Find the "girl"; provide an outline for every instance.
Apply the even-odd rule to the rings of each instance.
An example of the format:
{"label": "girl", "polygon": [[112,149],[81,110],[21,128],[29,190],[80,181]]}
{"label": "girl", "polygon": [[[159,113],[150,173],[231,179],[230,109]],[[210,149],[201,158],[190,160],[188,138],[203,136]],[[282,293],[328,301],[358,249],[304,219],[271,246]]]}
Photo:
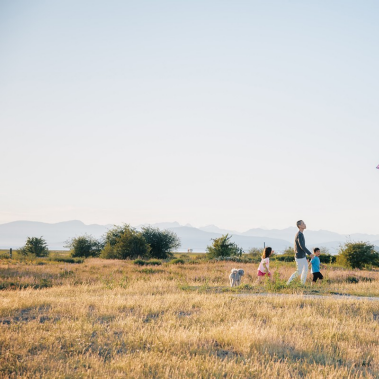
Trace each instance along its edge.
{"label": "girl", "polygon": [[258,268],[258,283],[260,283],[262,278],[267,274],[271,279],[272,281],[273,279],[272,275],[269,269],[269,259],[270,255],[274,252],[271,247],[266,247],[263,252],[262,257],[262,259]]}

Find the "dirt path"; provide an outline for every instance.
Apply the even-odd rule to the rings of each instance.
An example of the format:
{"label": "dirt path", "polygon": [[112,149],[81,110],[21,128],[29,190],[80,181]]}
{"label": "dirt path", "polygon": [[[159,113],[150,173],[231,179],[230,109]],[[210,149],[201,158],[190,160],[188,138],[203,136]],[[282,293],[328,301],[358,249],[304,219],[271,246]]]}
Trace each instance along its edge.
{"label": "dirt path", "polygon": [[324,295],[290,294],[284,294],[264,293],[253,293],[249,294],[238,294],[232,295],[238,297],[251,297],[255,296],[270,297],[286,297],[291,298],[314,299],[329,299],[356,300],[360,300],[379,301],[379,297],[367,297],[363,296],[345,295]]}

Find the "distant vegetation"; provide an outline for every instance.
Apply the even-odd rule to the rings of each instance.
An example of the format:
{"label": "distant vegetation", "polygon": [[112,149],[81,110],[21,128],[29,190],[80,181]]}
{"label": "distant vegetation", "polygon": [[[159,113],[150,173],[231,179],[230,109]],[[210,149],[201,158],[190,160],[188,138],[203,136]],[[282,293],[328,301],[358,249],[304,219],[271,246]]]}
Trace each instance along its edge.
{"label": "distant vegetation", "polygon": [[181,244],[179,239],[177,235],[173,232],[168,230],[162,230],[150,226],[146,227],[143,227],[141,232],[143,237],[146,241],[150,247],[149,256],[159,259],[166,259],[172,256],[172,252],[179,248]]}
{"label": "distant vegetation", "polygon": [[70,249],[72,257],[81,257],[85,258],[92,257],[98,257],[103,247],[103,244],[90,235],[86,235],[75,237],[67,241],[66,242],[66,247]]}
{"label": "distant vegetation", "polygon": [[106,259],[126,259],[147,258],[151,249],[147,242],[141,233],[128,225],[124,225],[122,226],[116,226],[107,232],[105,239],[105,245],[100,256]]}
{"label": "distant vegetation", "polygon": [[143,266],[155,266],[162,265],[162,262],[159,260],[155,259],[147,260],[137,259],[132,262],[136,265]]}
{"label": "distant vegetation", "polygon": [[[277,254],[272,257],[272,260],[287,262],[295,262],[295,255],[294,250],[292,247],[288,247],[283,253],[284,254]],[[336,261],[336,256],[334,255],[329,254],[328,250],[326,248],[320,247],[321,252],[320,259],[321,263],[329,264],[331,263],[335,263]]]}
{"label": "distant vegetation", "polygon": [[338,256],[337,257],[337,262],[345,267],[352,268],[356,268],[361,269],[368,266],[379,266],[379,253],[375,251],[375,247],[371,244],[366,242],[346,242],[341,248]]}
{"label": "distant vegetation", "polygon": [[[70,249],[69,256],[51,256],[46,242],[43,237],[28,237],[24,246],[14,252],[13,259],[24,259],[48,258],[53,261],[71,263],[81,263],[85,258],[100,257],[105,259],[136,260],[145,265],[153,265],[154,260],[166,260],[174,258],[173,252],[180,247],[180,240],[174,232],[151,227],[144,227],[139,231],[129,225],[125,224],[120,226],[115,226],[111,229],[99,240],[90,235],[85,235],[74,237],[66,241],[66,246]],[[323,264],[337,264],[341,267],[356,269],[379,267],[379,252],[375,251],[375,246],[367,242],[348,242],[341,246],[339,255],[331,255],[326,248],[320,246],[321,252],[320,259]],[[235,243],[231,241],[232,236],[227,234],[221,237],[213,239],[211,244],[207,247],[207,253],[198,255],[197,259],[219,261],[232,261],[250,263],[257,263],[261,261],[262,249],[252,248],[246,253]],[[289,262],[295,262],[293,247],[289,247],[281,254],[274,253],[270,258],[272,261]],[[2,251],[0,255],[0,259],[10,259],[10,253]],[[171,263],[181,263],[184,258],[180,257]],[[183,261],[188,262],[188,257]]]}
{"label": "distant vegetation", "polygon": [[151,227],[144,227],[140,233],[139,231],[126,224],[122,226],[116,226],[107,232],[104,239],[104,245],[100,257],[108,259],[123,259],[150,258],[165,259],[172,256],[172,252],[180,246],[180,241],[176,234],[170,231]]}
{"label": "distant vegetation", "polygon": [[242,256],[243,252],[243,249],[239,247],[234,243],[229,240],[233,237],[227,234],[215,239],[212,239],[213,243],[206,248],[208,258],[212,259],[215,258],[225,257]]}
{"label": "distant vegetation", "polygon": [[49,252],[46,241],[41,236],[40,238],[34,237],[28,237],[26,242],[24,246],[23,247],[19,249],[18,253],[24,256],[46,257],[49,255]]}

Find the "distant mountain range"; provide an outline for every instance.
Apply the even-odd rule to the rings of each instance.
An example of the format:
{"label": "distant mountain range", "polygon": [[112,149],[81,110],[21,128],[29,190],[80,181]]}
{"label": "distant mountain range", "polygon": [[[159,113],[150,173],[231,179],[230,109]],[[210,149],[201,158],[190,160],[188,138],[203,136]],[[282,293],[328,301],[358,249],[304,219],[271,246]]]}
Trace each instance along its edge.
{"label": "distant mountain range", "polygon": [[24,245],[27,237],[39,237],[43,236],[48,243],[49,249],[56,250],[64,249],[65,241],[72,237],[79,236],[85,234],[90,234],[99,239],[112,225],[96,225],[98,224],[86,225],[82,221],[73,220],[75,221],[70,221],[51,224],[47,223],[30,221],[17,221],[0,225],[0,248],[12,248],[16,249]]}
{"label": "distant mountain range", "polygon": [[[206,246],[210,244],[212,239],[217,238],[226,233],[233,236],[231,240],[246,250],[253,247],[262,248],[265,244],[279,252],[293,245],[293,240],[298,228],[292,227],[281,229],[271,229],[255,228],[242,233],[231,230],[221,229],[214,225],[208,225],[197,229],[188,224],[184,226],[176,222],[156,223],[151,226],[174,231],[181,240],[181,252],[192,248],[194,252],[205,252]],[[24,245],[27,237],[39,237],[43,236],[52,250],[59,250],[64,249],[65,241],[72,237],[89,234],[96,238],[101,238],[112,225],[99,225],[95,224],[87,225],[80,221],[75,220],[53,224],[30,221],[17,221],[0,225],[0,248],[7,249],[11,247],[16,249]],[[315,231],[311,230],[305,230],[306,245],[310,248],[317,246],[328,248],[331,253],[336,253],[340,245],[348,240],[355,241],[367,241],[379,247],[379,235],[359,234],[344,235],[324,230]],[[139,229],[144,225],[140,225],[135,227]]]}

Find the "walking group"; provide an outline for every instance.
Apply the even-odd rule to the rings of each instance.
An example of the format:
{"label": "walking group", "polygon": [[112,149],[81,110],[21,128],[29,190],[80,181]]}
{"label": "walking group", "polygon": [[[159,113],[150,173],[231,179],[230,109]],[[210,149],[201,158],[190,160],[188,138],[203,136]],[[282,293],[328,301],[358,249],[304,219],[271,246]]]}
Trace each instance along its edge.
{"label": "walking group", "polygon": [[[302,219],[297,222],[298,231],[295,237],[294,247],[296,267],[296,271],[291,275],[287,282],[287,286],[297,277],[300,275],[301,283],[304,285],[306,281],[308,273],[308,266],[311,266],[312,280],[312,284],[317,282],[317,280],[322,280],[323,276],[320,271],[320,249],[315,247],[312,254],[306,247],[304,235],[303,233],[306,228],[306,225]],[[266,247],[263,252],[261,261],[258,268],[258,282],[260,282],[266,275],[273,280],[272,274],[269,268],[269,258],[274,252],[271,247]],[[310,258],[310,262],[307,258],[307,254]]]}

